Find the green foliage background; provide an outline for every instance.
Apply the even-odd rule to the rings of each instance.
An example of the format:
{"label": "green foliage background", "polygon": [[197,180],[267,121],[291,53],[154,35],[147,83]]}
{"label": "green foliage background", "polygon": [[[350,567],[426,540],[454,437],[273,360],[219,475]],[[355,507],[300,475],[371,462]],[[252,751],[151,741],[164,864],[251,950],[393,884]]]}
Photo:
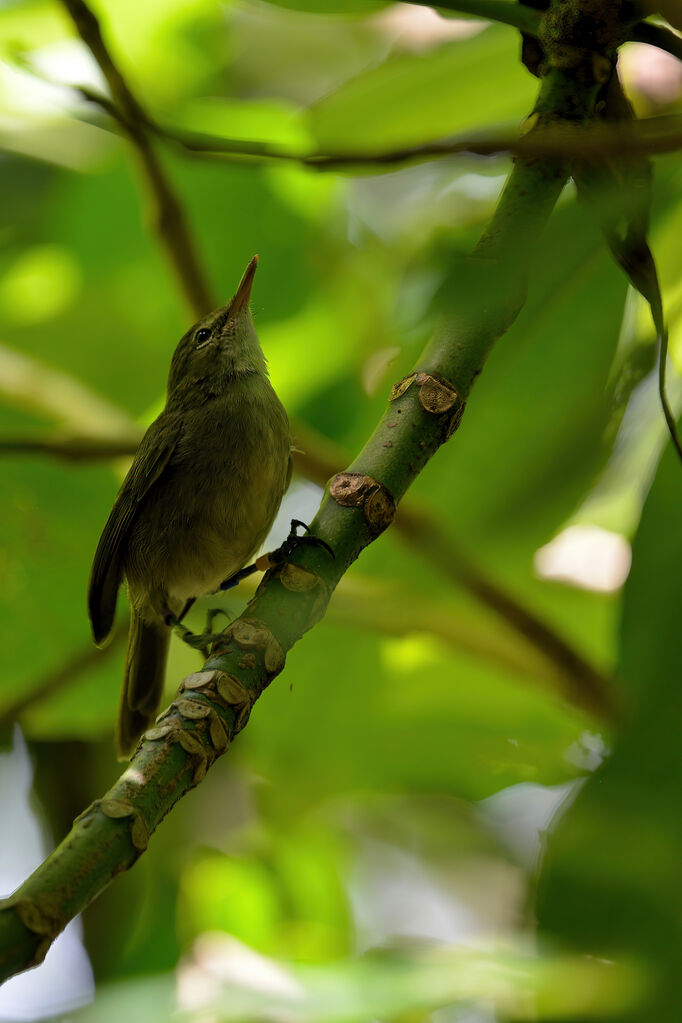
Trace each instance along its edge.
{"label": "green foliage background", "polygon": [[[585,777],[575,750],[601,739],[616,752],[588,783],[556,833],[540,888],[540,925],[569,952],[627,956],[652,975],[679,945],[679,802],[677,609],[679,605],[679,466],[665,461],[644,504],[665,438],[651,381],[656,339],[590,219],[567,189],[538,251],[526,308],[490,357],[456,439],[442,450],[415,485],[470,557],[634,695],[634,711],[622,738],[560,699],[526,643],[461,587],[453,587],[389,531],[355,565],[328,617],[290,653],[285,673],[264,696],[232,751],[164,823],[136,870],[118,880],[85,915],[85,939],[102,993],[84,1018],[166,1018],[172,971],[204,932],[226,932],[263,955],[332,970],[309,974],[320,999],[316,1018],[420,1018],[458,998],[419,975],[420,997],[373,1002],[364,976],[354,1011],[337,992],[353,990],[356,955],[401,933],[415,937],[413,896],[394,862],[409,861],[446,907],[456,900],[479,922],[461,933],[512,942],[530,926],[535,866],[521,861],[476,802],[520,783],[551,786]],[[45,79],[98,80],[60,5],[32,0],[0,9],[3,58],[0,289],[0,434],[54,426],[102,431],[121,413],[144,426],[159,410],[171,350],[191,319],[150,225],[147,197],[132,153],[95,109]],[[291,416],[353,452],[373,428],[392,382],[410,370],[438,315],[439,304],[494,206],[509,160],[453,157],[386,173],[325,174],[293,164],[191,159],[169,149],[163,157],[188,212],[209,277],[226,300],[254,250],[261,254],[253,308],[272,378]],[[388,28],[388,4],[368,3],[117,2],[93,5],[129,80],[161,123],[302,148],[381,148],[521,120],[532,107],[536,84],[519,62],[517,34],[503,25],[415,49]],[[89,645],[84,596],[92,553],[125,466],[5,456],[0,464],[0,610],[3,662],[0,714],[5,720],[46,676]],[[21,711],[19,720],[36,762],[36,803],[54,840],[117,773],[111,740],[121,669],[121,648],[69,684]],[[532,555],[568,523],[593,523],[635,538],[633,569],[623,592],[601,594],[536,577]],[[658,161],[651,236],[670,316],[672,356],[678,353],[682,162],[675,154]],[[13,351],[66,375],[38,396],[9,373]],[[406,899],[404,913],[389,914],[368,897],[368,863]],[[106,425],[67,387],[72,376],[115,407]],[[172,647],[167,694],[198,662],[180,645]],[[402,610],[398,627],[377,629],[362,607],[391,603]],[[436,612],[478,643],[479,653],[433,633]],[[657,1020],[673,1019],[674,987],[655,979]],[[298,481],[287,514],[309,517],[315,499]],[[562,1012],[578,975],[569,971],[548,985]],[[629,1009],[606,997],[607,1011],[639,1020],[635,982]],[[261,1003],[229,1018],[270,1018]],[[495,658],[501,644],[514,655],[513,671]]]}

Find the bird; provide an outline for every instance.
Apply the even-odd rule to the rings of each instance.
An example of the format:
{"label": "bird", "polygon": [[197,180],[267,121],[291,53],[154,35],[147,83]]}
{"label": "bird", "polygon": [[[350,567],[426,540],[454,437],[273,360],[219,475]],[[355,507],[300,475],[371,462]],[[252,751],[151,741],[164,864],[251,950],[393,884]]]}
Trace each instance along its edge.
{"label": "bird", "polygon": [[250,310],[250,295],[259,257],[252,257],[231,301],[198,321],[181,339],[171,359],[165,406],[143,436],[103,530],[95,554],[88,586],[88,611],[95,643],[103,646],[111,634],[119,589],[125,579],[130,607],[130,623],[115,737],[118,759],[127,759],[157,712],[163,689],[170,635],[196,598],[219,591],[251,570],[243,568],[264,543],[291,480],[292,448],[288,416],[271,383]]}

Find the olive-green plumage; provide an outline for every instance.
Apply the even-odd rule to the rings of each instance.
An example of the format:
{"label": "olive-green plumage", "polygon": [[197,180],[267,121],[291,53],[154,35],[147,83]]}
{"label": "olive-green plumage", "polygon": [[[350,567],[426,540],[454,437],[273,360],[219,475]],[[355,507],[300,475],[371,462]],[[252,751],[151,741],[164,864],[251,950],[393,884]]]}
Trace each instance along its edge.
{"label": "olive-green plumage", "polygon": [[165,620],[181,615],[188,600],[211,593],[248,562],[266,538],[291,476],[290,433],[286,414],[271,385],[249,309],[250,290],[258,259],[253,258],[232,301],[196,324],[181,340],[172,357],[165,408],[145,433],[100,538],[91,573],[88,602],[95,642],[104,643],[112,628],[119,585],[125,577],[132,610],[116,736],[118,755],[126,756],[155,715],[161,697],[170,632]]}

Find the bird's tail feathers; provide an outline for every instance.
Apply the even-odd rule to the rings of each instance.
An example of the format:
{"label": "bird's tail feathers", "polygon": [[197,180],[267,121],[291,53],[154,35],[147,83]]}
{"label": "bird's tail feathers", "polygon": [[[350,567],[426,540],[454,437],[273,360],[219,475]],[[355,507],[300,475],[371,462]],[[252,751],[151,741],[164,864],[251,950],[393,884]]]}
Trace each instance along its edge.
{"label": "bird's tail feathers", "polygon": [[163,691],[170,634],[170,630],[163,625],[145,622],[135,610],[131,608],[131,617],[122,688],[116,730],[116,748],[119,759],[128,759],[136,743],[156,715]]}

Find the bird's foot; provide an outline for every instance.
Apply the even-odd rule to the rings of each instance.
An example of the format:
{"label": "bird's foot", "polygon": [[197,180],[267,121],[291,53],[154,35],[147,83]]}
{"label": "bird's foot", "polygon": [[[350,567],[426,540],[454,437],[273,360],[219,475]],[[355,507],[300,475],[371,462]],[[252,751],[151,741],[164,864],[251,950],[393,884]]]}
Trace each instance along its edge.
{"label": "bird's foot", "polygon": [[229,621],[233,620],[226,610],[221,608],[214,608],[207,611],[205,627],[203,633],[194,633],[182,623],[180,619],[171,614],[166,615],[165,622],[185,644],[201,652],[205,659],[209,658],[211,645],[216,641],[217,635],[213,629],[213,621],[219,615],[224,615]]}
{"label": "bird's foot", "polygon": [[[309,526],[300,520],[292,519],[289,535],[282,545],[274,551],[262,555],[252,564],[242,569],[221,583],[219,589],[223,591],[234,587],[243,579],[257,571],[265,572],[269,569],[283,564],[297,547],[305,545],[320,547],[326,550],[333,559],[335,556],[333,550],[323,539],[310,534]],[[297,532],[298,528],[304,529],[306,534],[299,536]]]}
{"label": "bird's foot", "polygon": [[[300,520],[292,519],[290,531],[288,537],[278,549],[262,557],[268,560],[268,567],[274,567],[285,563],[290,555],[299,547],[306,545],[325,549],[333,559],[335,556],[334,551],[324,540],[311,534],[308,525]],[[297,531],[300,527],[306,532],[299,536]]]}

